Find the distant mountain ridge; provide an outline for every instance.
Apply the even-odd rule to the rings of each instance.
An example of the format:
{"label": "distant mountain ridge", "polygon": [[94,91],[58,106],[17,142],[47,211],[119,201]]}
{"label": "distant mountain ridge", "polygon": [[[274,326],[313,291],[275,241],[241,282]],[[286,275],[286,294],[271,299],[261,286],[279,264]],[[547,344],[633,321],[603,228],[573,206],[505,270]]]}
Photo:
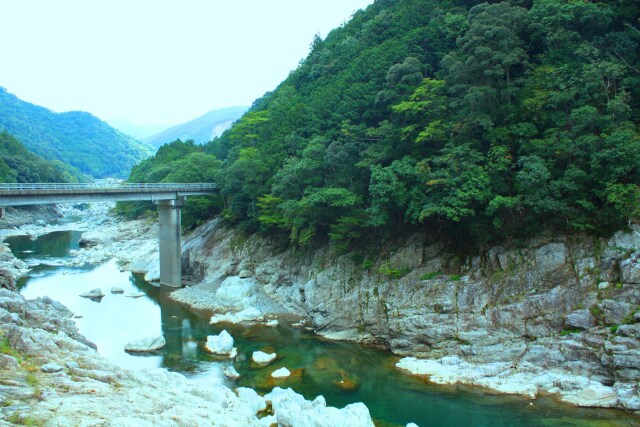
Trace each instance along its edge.
{"label": "distant mountain ridge", "polygon": [[106,120],[108,124],[119,131],[125,134],[133,137],[141,141],[170,127],[171,125],[166,124],[148,125],[139,125],[122,118],[114,118]]}
{"label": "distant mountain ridge", "polygon": [[213,110],[195,119],[172,127],[154,135],[143,139],[143,141],[157,148],[164,144],[180,139],[184,141],[188,140],[192,140],[198,144],[205,144],[221,134],[247,111],[248,107],[239,106]]}
{"label": "distant mountain ridge", "polygon": [[58,160],[71,166],[83,173],[97,178],[114,177],[126,177],[133,166],[149,156],[154,151],[148,145],[118,131],[89,113],[76,111],[72,112],[56,113],[46,108],[23,101],[0,86],[0,131],[5,130],[17,138],[31,151],[47,160]]}

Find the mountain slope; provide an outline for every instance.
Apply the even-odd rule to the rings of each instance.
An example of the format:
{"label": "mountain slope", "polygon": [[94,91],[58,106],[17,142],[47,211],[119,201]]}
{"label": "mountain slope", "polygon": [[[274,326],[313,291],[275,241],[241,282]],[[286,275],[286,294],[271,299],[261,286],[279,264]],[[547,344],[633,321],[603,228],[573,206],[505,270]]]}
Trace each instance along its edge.
{"label": "mountain slope", "polygon": [[221,134],[225,130],[247,110],[247,107],[230,107],[228,108],[213,110],[191,121],[174,126],[159,133],[143,139],[143,141],[157,148],[164,144],[180,139],[184,141],[191,140],[199,144],[205,144]]}
{"label": "mountain slope", "polygon": [[56,113],[45,108],[28,103],[7,92],[4,88],[0,88],[0,130],[5,130],[16,137],[31,151],[48,160],[59,160],[76,168],[83,173],[97,178],[110,177],[126,177],[130,171],[131,167],[151,154],[152,149],[145,144],[119,132],[89,113],[83,112],[74,112]]}
{"label": "mountain slope", "polygon": [[51,182],[77,182],[81,175],[76,171],[72,171],[68,166],[57,160],[52,161],[48,161],[32,153],[17,139],[5,131],[0,132],[0,182],[5,183],[28,183]]}
{"label": "mountain slope", "polygon": [[545,226],[563,231],[608,232],[640,218],[640,46],[639,9],[632,0],[599,3],[546,0],[482,3],[477,1],[419,0],[379,0],[323,39],[315,38],[309,56],[273,91],[264,96],[230,129],[206,148],[224,162],[218,176],[226,219],[242,224],[244,229],[281,231],[297,244],[313,243],[318,238],[357,242],[362,235],[391,236],[404,229],[420,229],[430,236],[478,248],[492,241],[539,233]]}

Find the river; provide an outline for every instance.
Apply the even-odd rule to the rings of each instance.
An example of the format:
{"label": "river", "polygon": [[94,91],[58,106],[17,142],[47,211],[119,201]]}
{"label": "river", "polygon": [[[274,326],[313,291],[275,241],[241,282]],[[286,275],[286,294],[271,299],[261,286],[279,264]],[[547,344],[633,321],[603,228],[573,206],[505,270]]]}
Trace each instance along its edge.
{"label": "river", "polygon": [[[233,388],[233,383],[222,375],[222,369],[232,361],[209,355],[203,348],[206,337],[226,329],[234,338],[239,353],[233,365],[242,377],[235,385],[250,387],[264,393],[275,385],[292,388],[309,400],[322,393],[328,405],[340,407],[360,401],[366,404],[378,427],[403,425],[412,422],[422,426],[637,426],[639,419],[622,411],[579,408],[559,403],[551,398],[532,400],[517,396],[496,395],[478,388],[454,386],[437,386],[404,374],[393,366],[398,358],[384,351],[351,343],[323,340],[282,320],[278,327],[259,326],[209,325],[210,313],[191,309],[167,298],[169,290],[148,284],[141,275],[121,271],[115,260],[89,267],[71,268],[62,266],[71,249],[76,249],[81,233],[76,231],[58,231],[33,240],[23,235],[5,238],[15,255],[34,267],[29,275],[18,280],[19,291],[28,299],[46,295],[65,304],[75,315],[80,332],[97,345],[99,353],[116,364],[133,369],[161,367],[188,375],[212,375]],[[142,355],[127,354],[123,349],[126,343],[134,339],[163,334],[167,342],[166,347],[154,353]],[[255,350],[275,351],[279,357],[270,366],[259,368],[250,364],[250,355]],[[295,373],[289,379],[275,381],[270,376],[271,371],[284,366]],[[79,294],[99,287],[107,295],[99,301],[82,298]],[[111,287],[123,288],[124,294],[111,294]]]}

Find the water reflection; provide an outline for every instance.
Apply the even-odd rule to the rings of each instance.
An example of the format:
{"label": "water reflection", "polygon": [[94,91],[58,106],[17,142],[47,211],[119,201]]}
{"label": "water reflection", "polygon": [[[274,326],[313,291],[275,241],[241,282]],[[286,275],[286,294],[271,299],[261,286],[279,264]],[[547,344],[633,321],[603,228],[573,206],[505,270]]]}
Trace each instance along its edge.
{"label": "water reflection", "polygon": [[[125,344],[135,339],[160,335],[162,331],[160,320],[160,306],[149,297],[133,298],[125,296],[141,290],[130,279],[131,273],[119,271],[115,259],[99,266],[79,269],[62,268],[44,276],[21,279],[18,284],[21,288],[21,292],[27,299],[46,295],[64,304],[77,316],[76,322],[81,333],[98,346],[98,351],[108,359],[117,364],[131,368],[145,368],[162,366],[162,355],[158,354],[143,358],[128,354],[124,350]],[[99,288],[107,295],[98,302],[79,295],[95,288]],[[111,287],[119,287],[124,289],[124,294],[111,294]]]}
{"label": "water reflection", "polygon": [[70,250],[79,249],[79,240],[82,233],[79,231],[57,231],[36,237],[35,240],[28,236],[12,236],[5,239],[15,257],[25,260],[32,258],[42,259],[43,258],[57,258],[68,257]]}

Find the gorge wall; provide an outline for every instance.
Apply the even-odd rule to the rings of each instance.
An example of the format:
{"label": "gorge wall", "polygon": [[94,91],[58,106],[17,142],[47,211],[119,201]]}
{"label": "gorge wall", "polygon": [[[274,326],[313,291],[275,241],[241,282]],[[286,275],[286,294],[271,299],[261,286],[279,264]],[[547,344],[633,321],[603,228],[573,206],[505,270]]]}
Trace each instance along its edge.
{"label": "gorge wall", "polygon": [[[542,391],[572,390],[574,397],[565,399],[586,406],[619,406],[639,411],[638,381],[640,376],[640,227],[617,233],[608,239],[579,236],[545,236],[529,240],[520,245],[493,247],[479,255],[461,259],[438,245],[425,243],[424,236],[412,235],[394,248],[382,249],[374,262],[351,254],[338,256],[328,247],[312,250],[282,248],[274,241],[258,236],[243,237],[214,220],[195,231],[184,246],[183,269],[197,281],[213,290],[226,279],[248,269],[260,291],[289,311],[304,316],[318,334],[328,337],[384,346],[396,354],[446,360],[451,363],[496,369],[506,377],[525,372],[542,373],[554,370],[597,386],[585,394],[580,381],[554,378]],[[528,383],[523,391],[516,388],[515,393],[536,395]]]}

